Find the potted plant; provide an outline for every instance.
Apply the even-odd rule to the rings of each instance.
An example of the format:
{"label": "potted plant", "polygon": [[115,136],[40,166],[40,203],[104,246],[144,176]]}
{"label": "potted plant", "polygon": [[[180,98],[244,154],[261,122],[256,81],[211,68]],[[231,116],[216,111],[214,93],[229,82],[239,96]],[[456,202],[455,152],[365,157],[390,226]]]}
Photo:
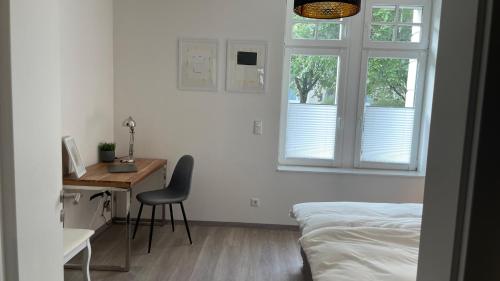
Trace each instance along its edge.
{"label": "potted plant", "polygon": [[111,143],[103,142],[98,145],[99,153],[99,158],[101,162],[113,162],[115,158],[115,151],[116,145],[115,143]]}

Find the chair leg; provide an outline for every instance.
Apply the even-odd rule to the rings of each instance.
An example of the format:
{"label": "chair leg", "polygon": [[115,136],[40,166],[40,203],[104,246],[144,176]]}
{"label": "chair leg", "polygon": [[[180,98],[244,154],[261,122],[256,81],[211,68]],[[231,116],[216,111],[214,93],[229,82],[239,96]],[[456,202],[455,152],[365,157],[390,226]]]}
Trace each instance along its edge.
{"label": "chair leg", "polygon": [[141,203],[138,213],[137,219],[136,220],[136,224],[134,229],[133,238],[131,239],[135,239],[136,233],[138,228],[139,222],[140,224],[140,219],[142,212],[143,208],[143,204]]}
{"label": "chair leg", "polygon": [[173,233],[175,230],[174,221],[173,217],[173,213],[172,204],[169,204],[170,213],[170,217],[172,229]]}
{"label": "chair leg", "polygon": [[183,204],[184,203],[180,202],[182,212],[185,225],[189,239],[191,245],[192,243],[192,241],[189,228],[185,213],[184,206],[183,208]]}
{"label": "chair leg", "polygon": [[153,236],[153,232],[155,216],[155,210],[156,206],[154,204],[152,207],[152,212],[150,228],[149,244],[148,247],[148,253],[150,253],[152,241]]}

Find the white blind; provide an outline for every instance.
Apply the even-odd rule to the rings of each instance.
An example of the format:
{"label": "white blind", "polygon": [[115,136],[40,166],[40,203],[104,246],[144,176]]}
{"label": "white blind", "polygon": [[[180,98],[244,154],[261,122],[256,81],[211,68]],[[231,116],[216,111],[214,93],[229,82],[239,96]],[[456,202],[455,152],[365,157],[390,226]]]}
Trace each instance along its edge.
{"label": "white blind", "polygon": [[400,108],[378,107],[367,106],[365,108],[363,128],[361,158],[362,161],[389,163],[410,164],[412,140],[414,127],[414,122],[415,108]]}
{"label": "white blind", "polygon": [[288,103],[288,110],[285,152],[285,158],[292,158],[325,159],[334,159],[337,111],[337,106],[327,105],[302,104],[296,103]]}

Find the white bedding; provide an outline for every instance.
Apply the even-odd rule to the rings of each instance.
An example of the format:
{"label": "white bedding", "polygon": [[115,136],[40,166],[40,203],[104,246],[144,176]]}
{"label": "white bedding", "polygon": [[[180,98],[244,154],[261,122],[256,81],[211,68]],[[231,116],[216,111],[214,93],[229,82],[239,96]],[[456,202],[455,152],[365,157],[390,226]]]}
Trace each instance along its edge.
{"label": "white bedding", "polygon": [[339,226],[352,227],[357,227],[361,226],[406,229],[420,230],[422,209],[422,204],[408,203],[394,204],[396,203],[378,203],[356,202],[315,202],[313,203],[302,203],[294,205],[292,209],[291,214],[297,221],[304,235],[314,230],[326,227],[335,227]]}
{"label": "white bedding", "polygon": [[373,227],[326,227],[309,232],[300,239],[300,243],[309,261],[314,281],[415,281],[418,255],[419,231],[410,229],[400,229]]}

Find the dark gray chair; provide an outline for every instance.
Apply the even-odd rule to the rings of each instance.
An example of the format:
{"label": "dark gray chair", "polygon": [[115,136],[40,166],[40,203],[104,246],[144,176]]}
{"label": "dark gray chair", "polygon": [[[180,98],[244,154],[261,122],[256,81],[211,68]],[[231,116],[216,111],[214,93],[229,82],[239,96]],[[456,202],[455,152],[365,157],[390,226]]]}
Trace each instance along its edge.
{"label": "dark gray chair", "polygon": [[150,253],[153,234],[155,211],[156,206],[169,204],[172,229],[172,231],[175,231],[172,204],[180,204],[186,229],[190,243],[192,244],[188,223],[182,201],[187,199],[190,191],[194,160],[191,155],[184,155],[179,160],[176,165],[170,182],[167,188],[139,193],[136,197],[139,202],[141,202],[134,231],[133,238],[134,240],[137,231],[144,204],[152,206],[152,213],[151,220],[148,253]]}

